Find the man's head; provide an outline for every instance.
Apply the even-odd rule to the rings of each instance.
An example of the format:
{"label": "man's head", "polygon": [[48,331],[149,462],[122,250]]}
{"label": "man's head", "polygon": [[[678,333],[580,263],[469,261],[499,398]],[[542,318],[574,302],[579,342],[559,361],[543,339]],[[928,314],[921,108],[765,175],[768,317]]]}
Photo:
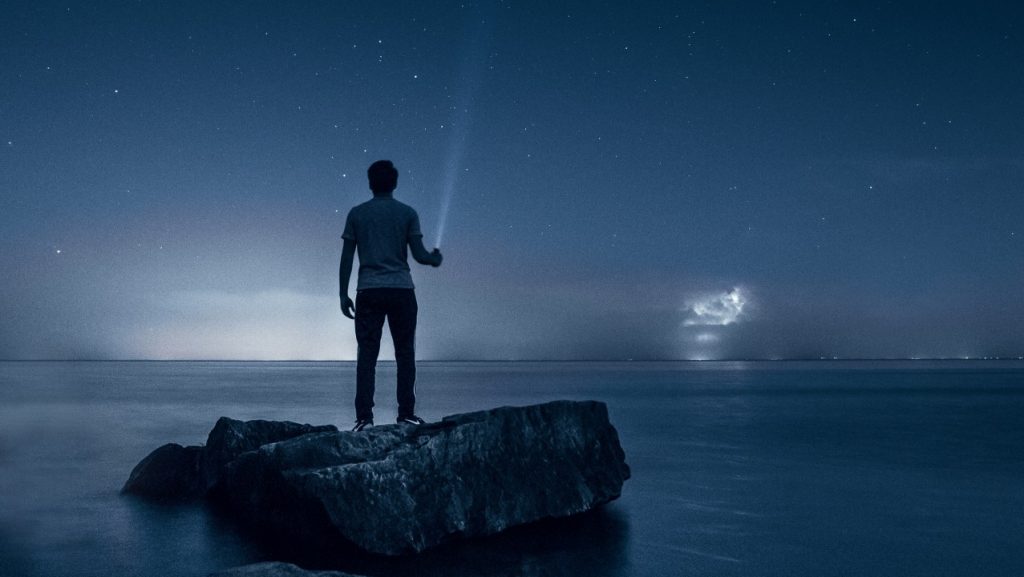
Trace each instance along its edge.
{"label": "man's head", "polygon": [[374,194],[389,194],[397,187],[398,172],[390,160],[380,160],[371,164],[367,172],[370,188]]}

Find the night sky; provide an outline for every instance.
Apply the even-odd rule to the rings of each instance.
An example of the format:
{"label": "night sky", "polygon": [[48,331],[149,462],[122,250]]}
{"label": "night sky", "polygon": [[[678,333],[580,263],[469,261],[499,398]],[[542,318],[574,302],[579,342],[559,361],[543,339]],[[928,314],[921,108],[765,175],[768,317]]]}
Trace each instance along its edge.
{"label": "night sky", "polygon": [[353,325],[338,310],[337,271],[345,214],[370,196],[364,174],[373,160],[391,158],[402,174],[394,196],[418,209],[428,248],[436,246],[446,193],[450,194],[441,269],[412,265],[420,305],[418,355],[421,359],[658,359],[1024,356],[1024,16],[1013,2],[371,2],[4,2],[0,36],[0,359],[354,359]]}

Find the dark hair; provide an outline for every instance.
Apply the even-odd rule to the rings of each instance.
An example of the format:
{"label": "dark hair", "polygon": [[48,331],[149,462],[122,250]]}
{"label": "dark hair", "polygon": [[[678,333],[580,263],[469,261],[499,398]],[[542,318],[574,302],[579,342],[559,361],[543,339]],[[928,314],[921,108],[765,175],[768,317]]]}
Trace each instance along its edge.
{"label": "dark hair", "polygon": [[370,189],[375,193],[390,193],[397,187],[398,171],[390,160],[379,160],[370,165],[367,172]]}

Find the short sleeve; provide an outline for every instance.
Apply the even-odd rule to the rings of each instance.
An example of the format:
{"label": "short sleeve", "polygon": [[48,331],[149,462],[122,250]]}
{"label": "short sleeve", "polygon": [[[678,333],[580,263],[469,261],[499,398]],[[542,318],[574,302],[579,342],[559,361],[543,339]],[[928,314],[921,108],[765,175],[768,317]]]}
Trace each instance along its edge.
{"label": "short sleeve", "polygon": [[342,236],[343,239],[355,241],[356,239],[354,216],[353,217],[354,210],[350,210],[346,218],[346,222]]}
{"label": "short sleeve", "polygon": [[418,215],[415,211],[412,211],[407,234],[408,238],[418,237],[422,237],[423,235],[420,228],[420,224],[419,220]]}

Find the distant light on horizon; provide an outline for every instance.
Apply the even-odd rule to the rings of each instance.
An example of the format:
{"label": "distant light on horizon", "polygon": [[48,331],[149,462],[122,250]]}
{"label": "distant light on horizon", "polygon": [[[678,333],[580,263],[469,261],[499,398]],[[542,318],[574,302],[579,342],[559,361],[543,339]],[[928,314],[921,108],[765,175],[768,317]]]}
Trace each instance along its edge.
{"label": "distant light on horizon", "polygon": [[684,326],[725,326],[742,321],[744,310],[749,301],[749,297],[745,291],[738,286],[729,291],[717,294],[703,295],[690,299],[686,304],[683,310],[690,315],[684,322]]}

